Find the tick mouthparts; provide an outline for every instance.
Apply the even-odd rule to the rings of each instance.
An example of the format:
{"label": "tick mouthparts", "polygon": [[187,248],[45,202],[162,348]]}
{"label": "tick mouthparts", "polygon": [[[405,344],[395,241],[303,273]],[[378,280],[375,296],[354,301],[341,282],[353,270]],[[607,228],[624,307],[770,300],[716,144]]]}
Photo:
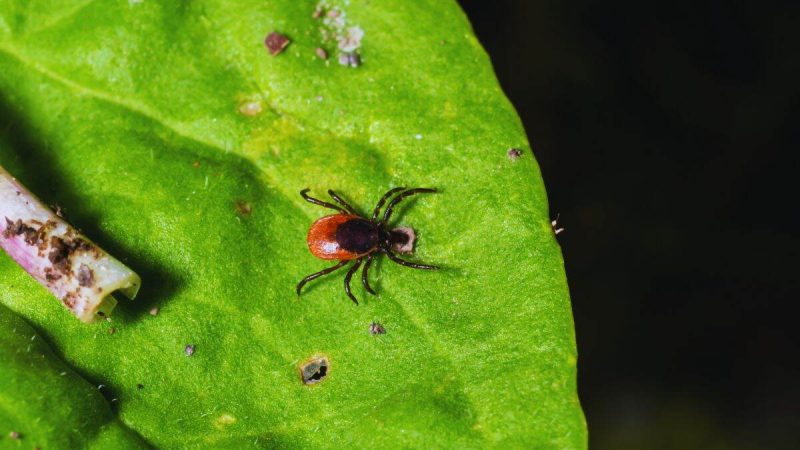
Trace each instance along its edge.
{"label": "tick mouthparts", "polygon": [[413,229],[409,227],[397,227],[390,231],[390,237],[393,251],[400,253],[409,253],[413,252],[416,236],[416,235]]}

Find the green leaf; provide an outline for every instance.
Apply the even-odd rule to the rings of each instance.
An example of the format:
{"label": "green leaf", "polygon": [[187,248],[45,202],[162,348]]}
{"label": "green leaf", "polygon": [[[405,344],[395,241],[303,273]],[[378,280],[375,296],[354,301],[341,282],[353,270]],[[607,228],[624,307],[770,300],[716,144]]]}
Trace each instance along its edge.
{"label": "green leaf", "polygon": [[[57,1],[2,0],[0,10],[0,162],[46,202],[62,205],[73,225],[140,274],[144,283],[136,301],[121,300],[110,323],[83,325],[5,255],[0,256],[0,301],[41,334],[33,357],[23,348],[33,333],[19,317],[0,312],[3,347],[0,362],[0,429],[18,430],[25,446],[59,447],[61,443],[128,447],[137,435],[157,447],[398,447],[461,448],[512,447],[584,448],[587,434],[575,388],[576,354],[568,291],[559,248],[551,229],[544,186],[517,115],[500,90],[488,60],[455,1],[329,1],[341,7],[346,27],[361,27],[360,68],[339,65],[335,41],[322,39],[323,18],[312,18],[316,3],[282,0],[245,2]],[[317,197],[331,187],[366,213],[386,190],[394,186],[437,187],[441,193],[416,196],[400,204],[395,223],[414,227],[419,237],[413,260],[444,266],[439,272],[416,271],[381,260],[371,268],[372,283],[381,295],[374,298],[353,282],[361,306],[352,305],[342,290],[342,272],[312,282],[298,300],[293,288],[302,277],[332,264],[310,255],[304,239],[312,220],[332,212],[303,201],[297,192],[308,186]],[[310,387],[301,383],[299,366],[314,355],[325,355],[331,364],[324,380]],[[272,57],[262,42],[274,30],[293,41],[282,53]],[[95,389],[76,375],[105,387],[106,406]],[[370,335],[372,321],[383,323],[387,334]],[[66,369],[42,342],[45,338],[71,369]],[[507,157],[509,146],[524,150],[516,162]],[[323,46],[332,57],[326,62],[314,53]],[[192,357],[183,352],[188,344],[196,345]],[[67,370],[68,380],[52,375]]]}

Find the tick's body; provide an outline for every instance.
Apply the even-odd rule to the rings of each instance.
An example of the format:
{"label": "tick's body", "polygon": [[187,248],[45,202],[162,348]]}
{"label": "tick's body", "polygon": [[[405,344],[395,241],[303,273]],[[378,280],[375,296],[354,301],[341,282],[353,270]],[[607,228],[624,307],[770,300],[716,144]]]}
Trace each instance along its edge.
{"label": "tick's body", "polygon": [[357,215],[343,214],[336,214],[323,217],[313,223],[308,233],[307,240],[311,253],[318,258],[326,260],[355,260],[372,252],[377,248],[379,241],[379,231],[377,226]]}
{"label": "tick's body", "polygon": [[[325,207],[338,210],[339,214],[324,216],[313,223],[308,233],[307,242],[312,255],[324,260],[340,260],[338,264],[304,278],[297,286],[298,296],[304,284],[314,279],[339,269],[351,261],[355,261],[345,277],[345,288],[347,295],[358,304],[350,289],[350,280],[366,257],[366,261],[362,275],[362,281],[366,290],[371,294],[375,294],[368,284],[368,270],[373,260],[373,254],[377,252],[384,253],[393,261],[404,266],[420,269],[433,270],[438,267],[408,262],[401,259],[392,252],[392,246],[406,243],[409,238],[407,234],[396,230],[387,230],[386,224],[391,215],[393,207],[404,198],[417,193],[428,192],[437,192],[433,189],[419,188],[415,189],[395,188],[386,193],[381,199],[375,209],[371,220],[358,215],[352,207],[336,195],[332,190],[328,191],[331,196],[341,207],[305,195],[308,189],[301,191],[301,195],[309,202]],[[381,207],[393,194],[404,191],[393,198],[387,207],[381,220],[377,220]]]}

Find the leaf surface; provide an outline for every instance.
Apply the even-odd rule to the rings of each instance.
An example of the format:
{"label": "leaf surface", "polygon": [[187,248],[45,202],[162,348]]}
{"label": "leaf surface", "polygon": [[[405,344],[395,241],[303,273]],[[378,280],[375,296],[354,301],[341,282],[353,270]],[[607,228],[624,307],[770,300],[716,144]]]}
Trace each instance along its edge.
{"label": "leaf surface", "polygon": [[[142,441],[158,447],[408,447],[453,448],[519,447],[584,448],[587,436],[575,386],[576,352],[568,292],[560,251],[551,229],[544,186],[519,119],[499,87],[488,60],[455,1],[356,1],[327,4],[340,11],[344,28],[361,27],[361,67],[340,66],[336,42],[323,36],[326,18],[312,18],[316,3],[290,0],[245,2],[0,1],[0,163],[45,201],[63,206],[71,223],[142,275],[143,287],[136,301],[121,300],[111,323],[82,325],[6,256],[0,256],[0,301],[11,310],[0,313],[4,356],[0,361],[0,425],[17,429],[31,446],[82,438],[85,445],[130,446]],[[303,277],[331,264],[312,257],[304,243],[309,224],[329,211],[303,201],[297,192],[306,187],[319,198],[331,187],[366,214],[385,191],[394,186],[437,187],[441,193],[414,197],[400,204],[393,222],[415,228],[419,238],[413,260],[444,266],[439,272],[416,271],[380,259],[370,270],[379,297],[368,296],[354,276],[355,306],[343,295],[342,272],[312,282],[298,300],[293,287]],[[299,366],[311,357],[325,355],[331,363],[326,378],[311,387],[300,382]],[[29,324],[55,349],[36,362],[22,357]],[[69,428],[77,418],[50,412],[59,408],[82,409],[81,432],[55,439],[52,430]],[[287,35],[292,43],[275,57],[264,48],[264,39],[272,30]],[[21,398],[43,394],[59,401],[23,403]],[[66,362],[69,381],[40,373],[59,371]],[[383,323],[385,335],[370,335],[372,321]],[[517,162],[507,157],[510,146],[524,150]],[[319,46],[331,55],[327,62],[315,53]],[[36,372],[37,383],[18,382]]]}

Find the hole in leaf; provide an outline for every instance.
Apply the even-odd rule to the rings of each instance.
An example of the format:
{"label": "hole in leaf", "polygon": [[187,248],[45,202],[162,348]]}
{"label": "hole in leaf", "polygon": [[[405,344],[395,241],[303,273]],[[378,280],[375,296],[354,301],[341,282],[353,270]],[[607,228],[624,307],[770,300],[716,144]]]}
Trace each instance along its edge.
{"label": "hole in leaf", "polygon": [[301,365],[300,370],[301,376],[304,384],[315,384],[324,380],[328,373],[329,365],[327,358],[323,357],[315,357]]}

